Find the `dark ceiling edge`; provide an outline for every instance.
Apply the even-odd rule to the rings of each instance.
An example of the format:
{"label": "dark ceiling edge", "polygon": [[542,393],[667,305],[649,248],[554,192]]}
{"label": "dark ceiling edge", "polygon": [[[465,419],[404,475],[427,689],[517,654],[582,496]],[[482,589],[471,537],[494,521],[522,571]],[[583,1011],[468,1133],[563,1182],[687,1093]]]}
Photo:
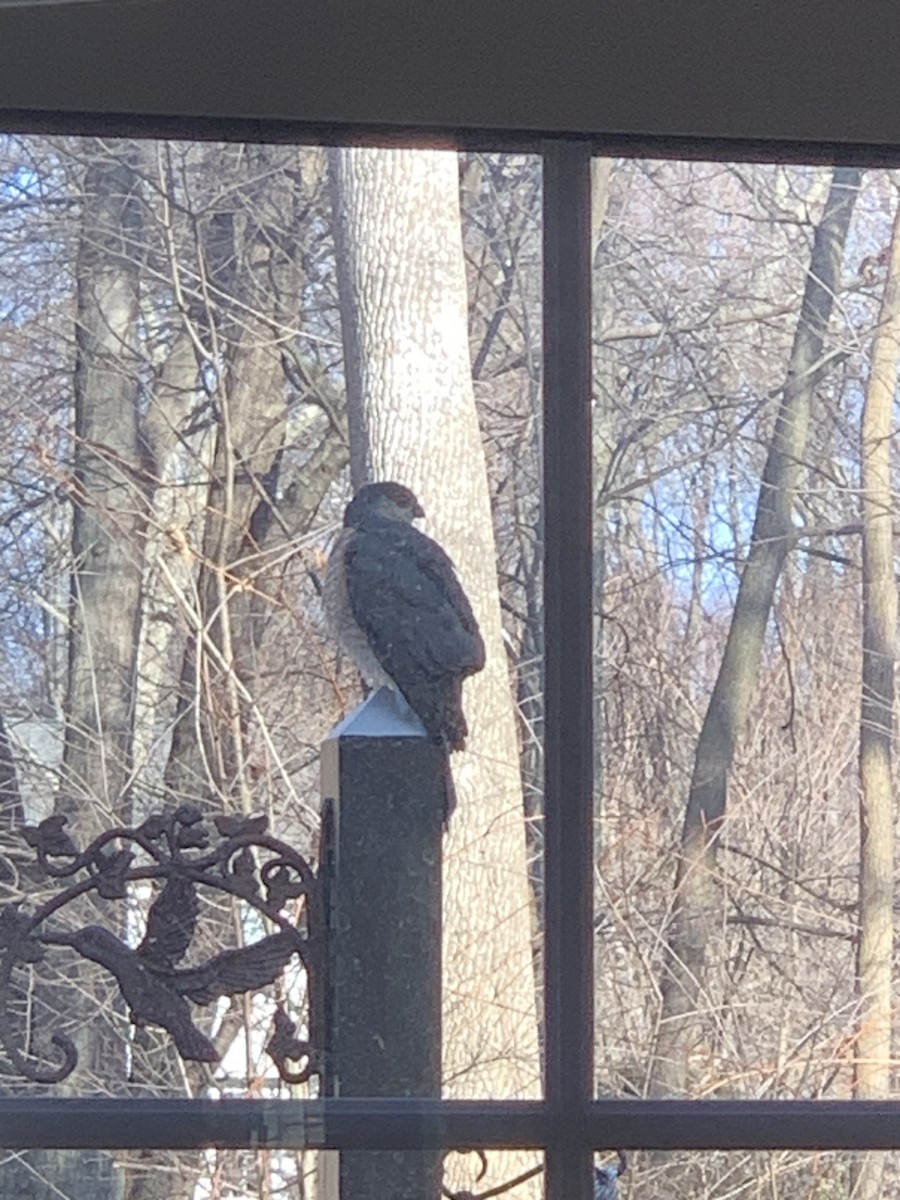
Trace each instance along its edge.
{"label": "dark ceiling edge", "polygon": [[406,147],[503,152],[540,153],[543,142],[561,139],[589,140],[595,153],[604,156],[721,161],[786,162],[816,165],[854,165],[864,167],[892,168],[900,166],[900,144],[652,135],[571,131],[537,132],[533,130],[449,129],[406,126],[307,123],[290,120],[156,114],[140,114],[0,109],[0,131],[12,134],[60,135],[217,141]]}

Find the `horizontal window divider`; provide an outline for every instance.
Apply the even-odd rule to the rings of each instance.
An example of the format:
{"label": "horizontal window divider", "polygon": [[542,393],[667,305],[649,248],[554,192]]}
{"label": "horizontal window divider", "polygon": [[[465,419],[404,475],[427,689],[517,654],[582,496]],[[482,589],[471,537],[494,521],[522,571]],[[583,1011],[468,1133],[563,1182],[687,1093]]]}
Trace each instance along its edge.
{"label": "horizontal window divider", "polygon": [[590,1107],[586,1122],[586,1138],[598,1148],[619,1147],[626,1149],[687,1150],[900,1150],[900,1101],[808,1100],[649,1100],[597,1100]]}
{"label": "horizontal window divider", "polygon": [[275,1148],[292,1149],[383,1149],[510,1146],[515,1147],[542,1147],[554,1123],[548,1107],[538,1101],[447,1101],[413,1098],[335,1098],[312,1100],[106,1098],[46,1099],[23,1096],[0,1099],[0,1149],[112,1149]]}
{"label": "horizontal window divider", "polygon": [[399,1098],[342,1098],[323,1100],[223,1100],[87,1098],[41,1099],[23,1095],[0,1098],[0,1149],[126,1149],[267,1148],[271,1149],[540,1148],[562,1143],[593,1149],[720,1150],[900,1150],[900,1101],[598,1100],[579,1113],[561,1112],[539,1101],[451,1101]]}

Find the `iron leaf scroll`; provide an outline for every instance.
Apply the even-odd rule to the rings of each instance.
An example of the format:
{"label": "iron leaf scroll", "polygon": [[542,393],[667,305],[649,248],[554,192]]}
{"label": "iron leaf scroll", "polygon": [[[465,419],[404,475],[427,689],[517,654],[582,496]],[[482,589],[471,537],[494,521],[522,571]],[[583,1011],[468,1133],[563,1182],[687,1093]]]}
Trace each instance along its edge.
{"label": "iron leaf scroll", "polygon": [[[221,1056],[195,1022],[194,1006],[210,1005],[220,998],[255,992],[275,982],[295,955],[306,971],[309,999],[308,1037],[302,1037],[281,1002],[276,1006],[273,1032],[265,1048],[285,1081],[300,1084],[321,1068],[317,1049],[323,950],[320,884],[309,862],[286,843],[268,834],[266,817],[215,816],[211,825],[198,807],[186,803],[169,814],[153,814],[137,827],[112,828],[80,850],[67,831],[67,817],[57,814],[22,831],[42,875],[67,885],[29,915],[18,901],[0,908],[0,1041],[15,1072],[33,1082],[56,1083],[69,1076],[78,1062],[74,1042],[63,1032],[51,1033],[45,1054],[36,1051],[34,1031],[26,1050],[15,1033],[9,1010],[15,969],[41,962],[48,953],[75,953],[98,964],[113,978],[136,1026],[152,1024],[166,1029],[183,1059],[213,1063]],[[250,945],[220,951],[202,962],[184,963],[194,942],[204,888],[235,897],[258,912],[272,931]],[[142,940],[135,947],[100,923],[72,927],[65,909],[75,901],[92,894],[104,901],[124,901],[135,884],[150,882],[156,889]]]}

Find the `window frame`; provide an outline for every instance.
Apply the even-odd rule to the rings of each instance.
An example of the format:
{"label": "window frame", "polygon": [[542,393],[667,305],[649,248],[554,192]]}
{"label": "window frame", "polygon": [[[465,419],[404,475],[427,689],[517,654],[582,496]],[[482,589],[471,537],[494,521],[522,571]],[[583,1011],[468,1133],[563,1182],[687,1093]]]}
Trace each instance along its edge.
{"label": "window frame", "polygon": [[[535,1148],[546,1153],[546,1194],[550,1200],[592,1200],[594,1153],[599,1149],[716,1150],[900,1150],[900,1101],[848,1101],[594,1100],[592,608],[591,249],[591,162],[597,143],[573,135],[530,143],[542,156],[544,187],[543,216],[543,491],[545,658],[545,1055],[543,1099],[537,1101],[384,1099],[242,1100],[0,1098],[0,1149],[294,1149]],[[107,124],[110,136],[189,136],[303,142],[310,130],[294,124],[194,121],[55,115],[26,116],[11,124],[54,132],[85,133]],[[800,145],[787,157],[775,143],[696,142],[667,145],[677,157],[816,160],[815,148]],[[343,128],[326,139],[343,145],[383,140]],[[453,139],[454,148],[478,145],[482,138]],[[423,144],[416,136],[393,136],[394,144]],[[491,134],[491,148],[504,148],[502,135]],[[629,141],[630,156],[646,148]]]}

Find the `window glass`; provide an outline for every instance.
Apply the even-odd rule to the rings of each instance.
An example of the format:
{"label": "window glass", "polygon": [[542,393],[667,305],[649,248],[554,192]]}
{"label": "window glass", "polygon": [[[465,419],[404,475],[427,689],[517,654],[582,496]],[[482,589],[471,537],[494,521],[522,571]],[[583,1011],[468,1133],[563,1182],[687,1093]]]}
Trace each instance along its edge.
{"label": "window glass", "polygon": [[896,196],[891,175],[847,169],[646,161],[595,162],[596,743],[597,763],[597,1064],[600,1095],[812,1098],[887,1095],[890,1062],[892,837],[890,741],[896,602],[889,512],[895,476],[891,401],[897,369],[891,245]]}
{"label": "window glass", "polygon": [[[332,1029],[327,1090],[346,1095],[443,1093],[452,1098],[533,1098],[538,1094],[541,871],[540,161],[530,156],[332,150],[310,147],[4,136],[0,143],[0,423],[0,683],[3,893],[8,971],[11,1059],[2,1086],[66,1095],[316,1096],[304,1068],[324,1064],[324,1028]],[[401,730],[387,758],[353,756],[369,726],[345,725],[324,759],[319,748],[337,723],[387,680],[405,700],[374,700],[375,732]],[[339,997],[326,990],[324,901],[308,877],[321,855],[323,793],[332,804],[330,953],[344,968]],[[356,557],[339,540],[349,499],[367,478],[412,490],[368,499],[348,522]],[[536,1160],[512,1155],[496,1178],[514,1177]],[[374,1032],[365,1050],[349,1049],[352,1029]],[[453,800],[441,770],[445,749],[452,752]],[[443,978],[436,953],[443,884]],[[354,636],[366,642],[362,686]],[[329,587],[330,557],[342,575]]]}
{"label": "window glass", "polygon": [[315,1196],[317,1174],[314,1154],[264,1151],[204,1151],[197,1153],[162,1151],[105,1153],[101,1151],[61,1151],[43,1150],[4,1154],[3,1172],[4,1186],[17,1189],[7,1194],[43,1200],[64,1195],[77,1200],[81,1197],[112,1194],[209,1200],[214,1196],[257,1197],[285,1194],[303,1197]]}
{"label": "window glass", "polygon": [[778,1151],[774,1152],[680,1152],[636,1154],[630,1157],[627,1174],[620,1183],[620,1195],[637,1195],[645,1189],[683,1192],[712,1197],[800,1196],[804,1197],[846,1194],[862,1171],[876,1178],[886,1189],[890,1187],[898,1166],[896,1154],[876,1152],[860,1155],[843,1152]]}

